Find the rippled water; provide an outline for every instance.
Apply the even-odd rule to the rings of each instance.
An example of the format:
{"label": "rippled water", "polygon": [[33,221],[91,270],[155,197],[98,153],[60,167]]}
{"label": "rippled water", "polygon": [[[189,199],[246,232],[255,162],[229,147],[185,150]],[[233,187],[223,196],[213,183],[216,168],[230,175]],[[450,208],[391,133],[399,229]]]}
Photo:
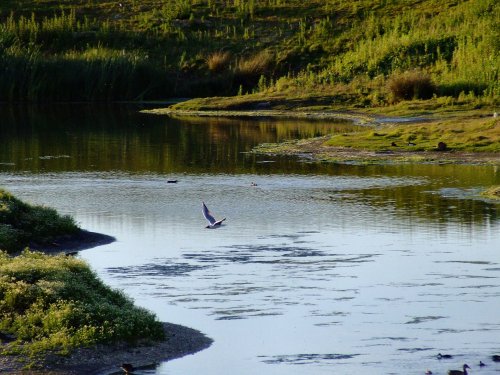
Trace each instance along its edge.
{"label": "rippled water", "polygon": [[[491,354],[500,354],[500,225],[497,204],[476,197],[481,188],[499,182],[498,170],[491,166],[330,166],[296,163],[293,171],[290,162],[240,155],[232,164],[225,160],[223,171],[212,166],[204,173],[182,163],[173,170],[144,171],[140,168],[97,168],[89,171],[79,166],[21,170],[7,164],[0,168],[0,185],[27,201],[53,206],[63,213],[74,215],[83,228],[116,236],[117,242],[80,253],[108,284],[125,291],[136,303],[154,311],[162,320],[197,328],[215,340],[213,345],[203,352],[163,364],[149,374],[277,374],[423,374],[428,367],[437,375],[468,362],[474,373],[493,374],[500,372],[500,364],[489,361]],[[201,212],[201,201],[205,201],[216,217],[227,217],[224,227],[207,231]],[[452,360],[436,360],[437,352],[455,354]],[[4,161],[16,164],[22,155],[16,158]],[[479,370],[479,360],[489,365]],[[77,156],[68,153],[69,162]],[[265,159],[276,163],[257,163]],[[166,182],[177,178],[176,185]]]}

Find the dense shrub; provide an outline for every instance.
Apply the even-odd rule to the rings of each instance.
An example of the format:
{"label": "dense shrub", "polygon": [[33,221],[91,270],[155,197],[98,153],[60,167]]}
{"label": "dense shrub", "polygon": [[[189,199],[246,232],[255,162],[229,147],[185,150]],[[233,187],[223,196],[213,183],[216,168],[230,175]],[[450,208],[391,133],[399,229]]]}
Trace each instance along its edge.
{"label": "dense shrub", "polygon": [[0,249],[10,252],[18,251],[29,245],[30,242],[35,241],[38,243],[46,243],[58,236],[75,233],[79,230],[73,218],[67,215],[61,216],[53,209],[45,207],[29,205],[16,198],[12,194],[0,189]]}
{"label": "dense shrub", "polygon": [[154,315],[143,309],[134,306],[131,300],[122,293],[111,289],[102,283],[90,269],[84,261],[63,255],[57,256],[50,256],[39,253],[25,251],[20,255],[13,258],[0,251],[0,330],[13,336],[17,339],[7,346],[7,352],[24,354],[30,356],[50,350],[66,354],[76,347],[123,340],[133,342],[139,339],[160,340],[164,335],[161,323],[157,321]]}
{"label": "dense shrub", "polygon": [[241,85],[248,87],[255,86],[258,82],[261,76],[269,74],[274,60],[273,55],[268,51],[265,50],[246,58],[241,58],[238,62],[235,72],[234,81],[235,79],[235,86],[238,87]]}
{"label": "dense shrub", "polygon": [[215,73],[219,73],[227,69],[229,65],[231,57],[230,53],[226,51],[227,52],[215,52],[210,55],[207,59],[207,65],[210,72]]}
{"label": "dense shrub", "polygon": [[403,100],[420,99],[430,99],[436,91],[436,88],[429,75],[420,71],[412,71],[399,74],[393,75],[388,82],[388,88],[395,101]]}

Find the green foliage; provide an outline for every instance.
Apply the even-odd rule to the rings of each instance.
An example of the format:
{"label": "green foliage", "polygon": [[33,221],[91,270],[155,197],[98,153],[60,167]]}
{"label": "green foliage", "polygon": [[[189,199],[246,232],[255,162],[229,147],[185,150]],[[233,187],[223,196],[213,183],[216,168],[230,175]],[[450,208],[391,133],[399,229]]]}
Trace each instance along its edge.
{"label": "green foliage", "polygon": [[12,258],[5,253],[0,252],[0,330],[16,337],[15,341],[7,345],[5,352],[26,355],[32,357],[47,351],[54,351],[61,354],[67,354],[76,347],[116,341],[134,342],[140,339],[153,340],[163,339],[164,333],[161,325],[152,314],[141,308],[135,307],[130,299],[120,292],[111,289],[102,283],[83,261],[62,255],[58,256],[50,256],[25,250],[20,256]]}
{"label": "green foliage", "polygon": [[333,136],[327,143],[331,146],[344,147],[359,149],[405,151],[438,151],[438,142],[445,142],[448,150],[484,152],[500,152],[500,120],[492,118],[482,118],[480,119],[463,119],[459,121],[455,119],[443,121],[423,123],[386,126],[383,132],[370,130]]}
{"label": "green foliage", "polygon": [[[241,85],[246,93],[259,89],[259,79],[263,74],[268,82],[280,82],[278,90],[285,85],[312,90],[319,85],[329,86],[331,90],[348,87],[361,106],[387,103],[389,94],[383,90],[367,94],[358,91],[356,81],[367,79],[371,82],[385,80],[399,72],[418,70],[429,74],[437,89],[435,94],[457,98],[462,91],[497,102],[500,95],[500,63],[498,25],[499,3],[494,0],[425,1],[321,0],[304,1],[294,0],[174,0],[158,4],[156,0],[109,2],[90,2],[86,0],[51,2],[40,0],[13,1],[5,0],[0,5],[0,100],[76,100],[97,101],[155,99],[171,96],[208,96],[237,94]],[[228,51],[235,63],[231,67],[226,56],[217,51]]]}
{"label": "green foliage", "polygon": [[18,251],[29,245],[30,242],[44,243],[48,242],[58,236],[75,233],[79,230],[73,219],[69,216],[60,216],[54,209],[38,206],[32,206],[23,202],[4,190],[0,189],[0,248],[9,252]]}

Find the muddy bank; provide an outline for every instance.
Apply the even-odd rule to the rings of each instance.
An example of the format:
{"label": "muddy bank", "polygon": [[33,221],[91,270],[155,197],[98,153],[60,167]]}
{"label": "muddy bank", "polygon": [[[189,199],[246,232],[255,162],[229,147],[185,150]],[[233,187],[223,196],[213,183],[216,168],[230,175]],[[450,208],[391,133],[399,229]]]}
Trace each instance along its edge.
{"label": "muddy bank", "polygon": [[99,375],[122,374],[120,367],[122,363],[132,364],[137,370],[149,368],[153,368],[162,361],[166,361],[192,354],[207,348],[212,344],[212,340],[197,330],[175,324],[163,323],[167,340],[162,342],[151,345],[146,344],[134,346],[124,343],[109,345],[100,345],[90,348],[81,348],[74,351],[70,356],[64,357],[52,354],[43,359],[36,362],[37,369],[29,370],[23,370],[24,364],[22,357],[0,355],[0,373],[19,375]]}
{"label": "muddy bank", "polygon": [[498,153],[478,152],[466,152],[450,150],[448,151],[429,151],[385,150],[378,151],[329,146],[324,144],[330,137],[327,136],[311,139],[291,141],[273,144],[263,144],[256,147],[252,150],[252,153],[277,156],[294,156],[303,161],[328,162],[353,164],[402,163],[427,163],[480,164],[500,165],[500,156]]}
{"label": "muddy bank", "polygon": [[174,117],[216,117],[239,118],[279,118],[302,119],[327,120],[349,120],[356,124],[361,125],[376,124],[376,117],[365,114],[346,111],[302,111],[280,110],[191,110],[179,110],[168,108],[158,108],[156,109],[142,110],[141,113],[160,115],[166,115]]}
{"label": "muddy bank", "polygon": [[81,230],[74,234],[61,236],[48,243],[39,243],[33,242],[28,245],[31,250],[40,251],[49,254],[70,253],[88,249],[103,245],[109,244],[117,240],[114,237],[104,234],[83,230]]}

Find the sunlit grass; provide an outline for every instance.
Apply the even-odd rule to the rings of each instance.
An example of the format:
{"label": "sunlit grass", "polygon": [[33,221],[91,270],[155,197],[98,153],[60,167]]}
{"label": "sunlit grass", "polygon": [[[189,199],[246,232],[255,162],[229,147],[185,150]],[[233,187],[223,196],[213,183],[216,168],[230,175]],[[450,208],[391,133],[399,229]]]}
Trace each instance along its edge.
{"label": "sunlit grass", "polygon": [[326,144],[331,146],[373,150],[389,150],[426,151],[437,150],[439,142],[444,142],[447,150],[466,151],[500,152],[500,120],[491,118],[481,118],[479,119],[450,119],[425,123],[388,125],[375,130],[371,129],[361,132],[334,135]]}
{"label": "sunlit grass", "polygon": [[[4,0],[0,4],[0,81],[0,100],[22,101],[65,100],[109,101],[113,100],[162,99],[166,97],[203,97],[259,92],[267,93],[290,88],[307,92],[326,86],[332,95],[342,86],[359,107],[384,106],[395,97],[386,86],[390,77],[405,77],[417,70],[432,83],[429,89],[421,90],[421,84],[399,92],[402,99],[417,97],[426,98],[433,94],[439,97],[462,98],[476,105],[483,105],[486,100],[497,106],[500,95],[498,39],[495,33],[500,4],[493,0],[398,1],[338,0],[257,0],[241,1],[159,0],[87,1]],[[78,95],[80,86],[86,86],[82,95]]]}
{"label": "sunlit grass", "polygon": [[30,205],[18,199],[8,192],[4,190],[0,189],[0,250],[4,250],[10,252],[18,251],[29,245],[30,242],[36,242],[41,244],[49,242],[58,236],[72,234],[79,230],[73,218],[67,215],[63,216],[59,215],[54,209],[40,206],[36,206]]}
{"label": "sunlit grass", "polygon": [[500,200],[500,186],[492,186],[481,193],[482,196],[486,197],[491,199]]}
{"label": "sunlit grass", "polygon": [[111,289],[100,281],[84,261],[62,255],[58,256],[50,256],[39,253],[24,251],[20,256],[10,257],[5,253],[0,252],[0,331],[14,336],[16,340],[5,345],[3,354],[20,354],[26,357],[35,358],[48,352],[67,354],[77,347],[119,341],[155,340],[164,339],[162,325],[156,319],[154,315],[143,309],[134,306],[131,300],[122,293]]}

